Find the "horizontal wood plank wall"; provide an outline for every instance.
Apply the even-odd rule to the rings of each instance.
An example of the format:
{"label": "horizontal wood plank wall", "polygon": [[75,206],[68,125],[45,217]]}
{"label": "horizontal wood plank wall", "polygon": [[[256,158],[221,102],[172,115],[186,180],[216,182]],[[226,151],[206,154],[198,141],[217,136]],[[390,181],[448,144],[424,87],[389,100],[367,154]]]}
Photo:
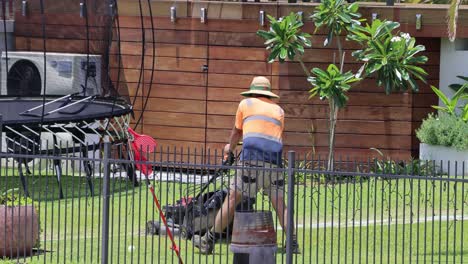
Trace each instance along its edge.
{"label": "horizontal wood plank wall", "polygon": [[[21,15],[21,1],[15,1],[16,6],[15,21],[15,48],[19,51],[37,51],[70,53],[93,54],[101,55],[102,65],[101,72],[105,73],[109,71],[108,58],[108,50],[111,45],[111,26],[112,22],[108,12],[108,6],[105,1],[93,0],[87,0],[88,10],[88,19],[80,16],[80,0],[65,0],[63,1],[43,1],[44,14],[41,13],[40,1],[28,1],[28,11],[26,16]],[[103,94],[109,94],[112,85],[106,74],[102,74],[101,85],[103,88]]]}
{"label": "horizontal wood plank wall", "polygon": [[[201,149],[218,150],[227,142],[238,103],[242,98],[239,93],[246,90],[255,75],[264,75],[271,79],[274,91],[280,94],[279,103],[286,111],[286,125],[284,139],[287,151],[291,149],[304,153],[313,153],[325,157],[327,150],[328,122],[326,102],[308,98],[309,85],[299,64],[293,62],[268,64],[263,42],[255,33],[260,27],[256,18],[260,6],[243,6],[242,19],[216,19],[210,7],[208,23],[202,24],[196,14],[198,7],[195,3],[178,9],[178,21],[172,24],[165,12],[154,9],[157,16],[151,21],[146,8],[143,19],[139,18],[138,1],[120,0],[119,4],[121,9],[119,39],[115,30],[111,49],[109,73],[120,94],[128,96],[134,104],[136,120],[141,116],[138,131],[148,134],[156,138],[162,148],[175,152],[194,153],[197,148],[197,161],[201,161]],[[367,79],[351,90],[349,106],[340,113],[337,127],[336,144],[337,157],[364,160],[377,154],[370,148],[378,148],[387,156],[397,159],[407,159],[418,152],[415,130],[437,100],[428,85],[438,85],[440,46],[440,38],[431,38],[406,26],[411,33],[418,35],[417,42],[426,46],[425,55],[429,57],[429,62],[425,67],[429,74],[427,84],[421,83],[421,91],[417,94],[406,92],[385,95],[382,87],[377,87],[374,79]],[[83,19],[71,14],[66,14],[67,20],[59,14],[47,15],[47,51],[83,53],[87,47]],[[41,35],[37,29],[42,17],[36,13],[17,21],[16,47],[20,50],[42,50]],[[323,68],[333,61],[335,44],[325,48],[321,46],[325,38],[324,31],[313,37],[313,48],[306,50],[304,60],[308,68],[317,67]],[[106,42],[99,24],[95,23],[90,31],[92,52],[102,52],[102,46]],[[346,69],[355,71],[360,67],[349,54],[358,47],[354,44],[346,43]],[[263,8],[273,14],[285,13],[294,7],[279,9],[274,5],[268,5]],[[411,24],[405,12],[393,13],[386,15],[403,17]],[[313,24],[309,21],[304,29],[309,32],[314,31]],[[172,160],[181,158],[169,155],[156,159]],[[365,9],[363,13],[367,17],[373,9]],[[207,71],[202,70],[206,64]]]}
{"label": "horizontal wood plank wall", "polygon": [[[169,23],[168,18],[156,18],[156,70],[149,98],[150,103],[143,115],[144,120],[143,131],[156,137],[160,143],[174,148],[201,147],[220,150],[227,141],[233,125],[236,108],[242,98],[239,93],[246,90],[255,75],[264,75],[271,79],[274,91],[281,96],[279,103],[286,111],[286,129],[284,140],[287,149],[294,149],[303,153],[314,152],[323,156],[327,151],[328,123],[326,102],[315,99],[309,100],[307,92],[310,87],[299,64],[290,62],[283,64],[266,62],[267,54],[263,46],[263,41],[254,33],[260,28],[256,20],[242,20],[241,24],[233,20],[220,20],[212,19],[205,25],[200,25],[199,19],[179,18],[176,24]],[[414,127],[437,100],[426,84],[420,82],[421,92],[417,94],[409,92],[386,95],[372,78],[364,81],[351,91],[349,105],[340,115],[337,128],[336,149],[338,156],[365,159],[377,153],[370,148],[380,149],[386,155],[399,159],[408,159],[414,150]],[[120,18],[124,42],[123,56],[127,82],[134,83],[138,81],[141,56],[134,50],[142,50],[141,39],[137,33],[141,29],[139,17],[129,17]],[[313,40],[315,48],[306,50],[304,60],[308,68],[325,67],[333,61],[334,47],[321,48],[325,35],[316,35]],[[428,84],[438,85],[440,40],[428,38],[418,38],[418,42],[428,47],[424,54],[430,59],[425,68],[429,73]],[[356,45],[344,45],[347,53],[345,70],[357,70],[360,66],[350,55]],[[152,58],[152,45],[148,39],[145,46],[145,69],[151,68]],[[145,70],[144,79],[148,80],[151,71]],[[201,69],[203,65],[208,65],[208,72],[204,73]],[[144,96],[150,84],[146,82]],[[131,84],[130,91],[135,91]],[[173,49],[168,49],[169,43]],[[149,23],[145,21],[146,28]]]}

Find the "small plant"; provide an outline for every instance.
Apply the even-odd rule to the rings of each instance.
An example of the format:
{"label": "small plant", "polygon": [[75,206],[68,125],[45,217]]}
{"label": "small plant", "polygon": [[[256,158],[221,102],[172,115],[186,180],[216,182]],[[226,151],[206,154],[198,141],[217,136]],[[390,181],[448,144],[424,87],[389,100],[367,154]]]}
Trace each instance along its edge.
{"label": "small plant", "polygon": [[418,159],[413,158],[408,161],[395,161],[385,157],[382,151],[375,148],[370,149],[376,151],[381,157],[380,159],[374,159],[370,171],[372,173],[382,174],[399,175],[412,175],[429,176],[434,175],[436,171],[434,164],[426,161],[422,161]]}
{"label": "small plant", "polygon": [[33,200],[21,194],[18,188],[14,188],[16,189],[11,189],[6,191],[0,195],[0,205],[3,205],[11,207],[18,206],[29,205],[33,205],[35,204]]}
{"label": "small plant", "polygon": [[468,94],[466,94],[464,90],[468,90],[468,82],[467,82],[461,86],[451,99],[440,90],[432,85],[431,88],[445,106],[431,106],[440,112],[437,114],[429,114],[427,118],[423,120],[420,128],[416,132],[418,139],[423,143],[431,145],[437,145],[451,147],[461,151],[468,150],[468,103],[461,104],[464,99],[468,99]]}
{"label": "small plant", "polygon": [[[468,82],[463,85],[460,88],[454,95],[450,100],[442,91],[432,85],[431,87],[434,92],[444,104],[446,106],[431,106],[440,111],[445,112],[451,115],[457,116],[457,109],[460,102],[465,99],[468,99],[468,94],[464,94],[465,90],[468,90]],[[461,111],[459,115],[463,121],[468,121],[468,104],[463,105],[465,106],[460,107]]]}
{"label": "small plant", "polygon": [[431,145],[437,145],[451,147],[461,151],[468,150],[468,122],[454,115],[442,112],[437,115],[431,114],[425,119],[424,119],[420,128],[416,132],[418,139],[423,143]]}
{"label": "small plant", "polygon": [[305,47],[310,47],[311,43],[310,39],[311,35],[307,33],[301,32],[303,23],[298,14],[291,13],[289,16],[283,17],[277,20],[268,14],[267,16],[271,24],[271,29],[268,31],[259,30],[257,34],[266,40],[265,44],[267,50],[271,51],[267,61],[272,63],[276,59],[281,62],[283,62],[287,59],[294,60],[297,55],[303,55]]}

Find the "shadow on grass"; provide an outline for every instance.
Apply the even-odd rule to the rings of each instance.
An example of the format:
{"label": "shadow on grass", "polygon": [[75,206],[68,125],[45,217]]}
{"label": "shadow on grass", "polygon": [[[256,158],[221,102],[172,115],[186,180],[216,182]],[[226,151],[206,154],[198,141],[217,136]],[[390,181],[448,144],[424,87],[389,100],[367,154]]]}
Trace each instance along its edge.
{"label": "shadow on grass", "polygon": [[[102,178],[91,178],[91,184],[93,189],[93,193],[91,193],[87,179],[85,176],[62,176],[61,180],[64,199],[97,196],[102,195],[103,182]],[[56,177],[51,175],[36,175],[32,176],[25,176],[30,198],[37,201],[48,201],[59,200],[60,188]],[[23,195],[24,193],[23,186],[19,176],[4,176],[0,178],[0,192],[4,192],[11,189],[18,189]],[[125,192],[134,188],[132,182],[124,178],[116,178],[110,180],[110,187],[111,193],[116,193]]]}
{"label": "shadow on grass", "polygon": [[[435,250],[432,252],[424,254],[420,254],[422,255],[429,256],[435,256],[439,257],[440,256],[441,258],[459,256],[468,256],[468,250],[466,249],[459,249],[457,250],[445,250],[439,251]],[[463,263],[465,263],[464,261]]]}

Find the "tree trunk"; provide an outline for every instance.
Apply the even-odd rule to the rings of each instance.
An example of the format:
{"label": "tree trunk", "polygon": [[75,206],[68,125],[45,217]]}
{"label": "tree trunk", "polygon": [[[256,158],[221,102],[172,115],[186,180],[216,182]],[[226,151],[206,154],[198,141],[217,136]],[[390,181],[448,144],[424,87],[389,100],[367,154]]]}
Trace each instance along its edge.
{"label": "tree trunk", "polygon": [[330,108],[329,115],[329,146],[328,161],[327,170],[329,171],[333,171],[334,169],[334,155],[335,135],[335,131],[337,119],[337,116],[339,108],[338,108],[333,99],[329,99],[329,110]]}
{"label": "tree trunk", "polygon": [[[329,149],[328,158],[327,171],[334,171],[334,155],[335,135],[335,130],[337,121],[337,117],[339,109],[333,97],[332,96],[329,100]],[[339,55],[340,72],[343,73],[344,61],[344,53],[342,47],[340,36],[336,37]]]}
{"label": "tree trunk", "polygon": [[307,76],[308,77],[309,77],[311,76],[310,72],[305,65],[301,58],[300,59],[300,56],[298,60],[304,72]]}

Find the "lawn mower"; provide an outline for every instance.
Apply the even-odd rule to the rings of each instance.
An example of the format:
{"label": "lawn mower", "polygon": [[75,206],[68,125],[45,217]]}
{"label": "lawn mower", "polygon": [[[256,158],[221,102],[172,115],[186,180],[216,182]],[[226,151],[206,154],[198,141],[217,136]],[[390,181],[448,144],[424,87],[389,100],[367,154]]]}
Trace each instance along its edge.
{"label": "lawn mower", "polygon": [[[204,184],[195,186],[187,189],[185,196],[180,198],[175,204],[163,206],[163,210],[169,227],[174,234],[178,234],[182,238],[190,240],[194,234],[203,235],[214,225],[215,218],[229,192],[229,188],[225,186],[218,190],[213,187],[211,191],[206,192],[209,186],[214,183],[220,177],[229,176],[229,169],[224,167],[232,165],[236,159],[233,154],[223,161],[223,167],[215,171],[213,176]],[[146,227],[146,235],[165,235],[167,229],[158,221],[148,221]],[[244,197],[235,210],[252,210],[256,199]],[[220,237],[230,237],[226,230],[232,231],[232,228],[228,228],[221,234],[216,234]]]}

